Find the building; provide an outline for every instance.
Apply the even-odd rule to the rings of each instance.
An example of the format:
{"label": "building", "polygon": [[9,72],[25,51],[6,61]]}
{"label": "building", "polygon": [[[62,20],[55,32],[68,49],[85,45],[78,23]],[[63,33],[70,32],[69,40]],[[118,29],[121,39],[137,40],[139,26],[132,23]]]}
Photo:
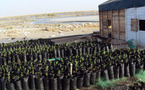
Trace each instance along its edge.
{"label": "building", "polygon": [[100,31],[102,36],[107,37],[110,32],[113,39],[114,38],[121,40],[125,40],[127,41],[131,39],[132,39],[136,40],[138,45],[142,45],[145,46],[145,0],[109,0],[103,3],[104,4],[99,5],[99,9],[100,25]]}

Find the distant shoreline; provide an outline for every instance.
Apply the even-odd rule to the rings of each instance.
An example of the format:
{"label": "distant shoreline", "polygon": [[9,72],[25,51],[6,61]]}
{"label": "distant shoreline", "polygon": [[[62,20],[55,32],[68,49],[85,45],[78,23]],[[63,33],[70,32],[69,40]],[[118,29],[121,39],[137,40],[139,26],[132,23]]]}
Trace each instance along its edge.
{"label": "distant shoreline", "polygon": [[49,14],[63,14],[61,13],[68,14],[66,13],[75,14],[89,12],[94,12],[95,14],[95,11],[98,15],[98,11],[96,10],[90,10],[88,11],[75,11],[63,12],[59,12],[49,13],[35,14],[21,15],[12,16],[0,17],[0,19],[5,18],[11,18],[22,17],[26,17],[35,16],[39,16]]}

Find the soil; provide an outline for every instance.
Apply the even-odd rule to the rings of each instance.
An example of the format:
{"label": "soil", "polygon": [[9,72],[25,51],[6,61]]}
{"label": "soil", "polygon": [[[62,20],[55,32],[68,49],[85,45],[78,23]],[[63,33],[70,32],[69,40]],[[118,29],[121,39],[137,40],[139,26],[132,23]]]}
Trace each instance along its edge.
{"label": "soil", "polygon": [[[94,32],[95,31],[99,31],[99,29],[98,16],[97,11],[83,11],[79,12],[74,12],[56,13],[46,14],[32,15],[22,16],[10,17],[0,18],[0,43],[3,43],[14,42],[18,40],[25,40],[43,38],[50,38],[66,36],[75,35],[89,34]],[[37,24],[35,24],[33,23],[37,20],[39,19],[41,23]],[[43,21],[46,21],[51,23],[43,23]],[[73,23],[73,22],[77,22],[78,23]],[[49,18],[48,20],[46,19]]]}
{"label": "soil", "polygon": [[112,87],[103,88],[99,86],[93,85],[89,87],[84,87],[81,89],[79,90],[127,90],[127,87],[132,86],[130,85],[134,85],[132,84],[139,79],[132,77],[131,78],[127,78],[123,80],[121,80],[117,82],[115,82],[115,87],[110,88]]}

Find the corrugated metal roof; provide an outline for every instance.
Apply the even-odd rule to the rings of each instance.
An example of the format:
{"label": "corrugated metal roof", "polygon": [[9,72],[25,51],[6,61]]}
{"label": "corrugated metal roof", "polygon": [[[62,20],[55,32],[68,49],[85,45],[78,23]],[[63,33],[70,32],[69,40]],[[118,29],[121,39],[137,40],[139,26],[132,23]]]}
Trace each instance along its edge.
{"label": "corrugated metal roof", "polygon": [[99,5],[99,12],[104,11],[110,11],[124,9],[135,7],[140,7],[145,6],[145,0],[109,0]]}

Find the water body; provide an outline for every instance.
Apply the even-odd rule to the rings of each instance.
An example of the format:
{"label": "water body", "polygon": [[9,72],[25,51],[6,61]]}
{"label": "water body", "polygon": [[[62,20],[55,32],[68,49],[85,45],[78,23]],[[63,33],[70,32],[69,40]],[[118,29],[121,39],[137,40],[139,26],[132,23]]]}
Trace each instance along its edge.
{"label": "water body", "polygon": [[38,19],[32,18],[32,20],[36,20],[32,23],[35,24],[75,24],[90,23],[94,23],[99,22],[99,15],[90,15],[92,16],[88,15],[86,16],[76,16],[62,17],[52,18],[48,18]]}

